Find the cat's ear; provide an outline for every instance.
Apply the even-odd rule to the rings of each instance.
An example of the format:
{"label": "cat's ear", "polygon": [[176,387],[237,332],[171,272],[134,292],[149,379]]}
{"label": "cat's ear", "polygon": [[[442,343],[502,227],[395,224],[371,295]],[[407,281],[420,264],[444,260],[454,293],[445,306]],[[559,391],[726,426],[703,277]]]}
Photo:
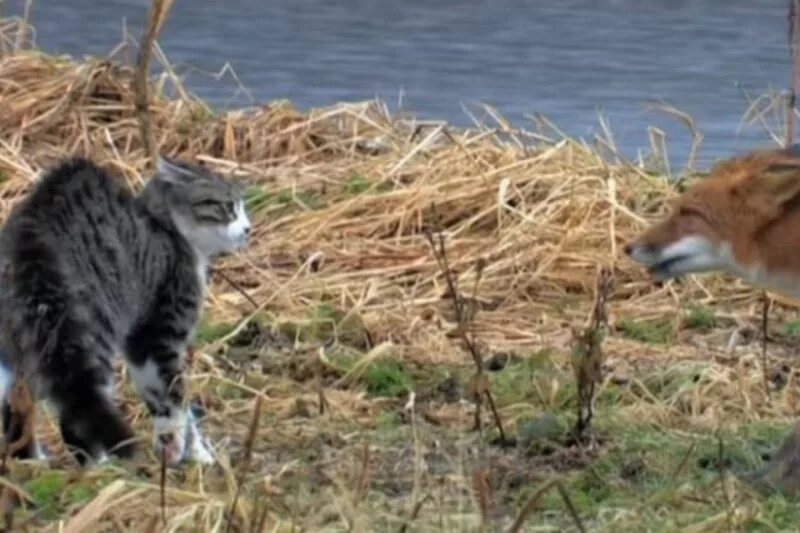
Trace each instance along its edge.
{"label": "cat's ear", "polygon": [[160,154],[157,160],[157,165],[155,179],[168,183],[179,185],[183,185],[189,183],[195,176],[191,169],[186,168],[176,161]]}

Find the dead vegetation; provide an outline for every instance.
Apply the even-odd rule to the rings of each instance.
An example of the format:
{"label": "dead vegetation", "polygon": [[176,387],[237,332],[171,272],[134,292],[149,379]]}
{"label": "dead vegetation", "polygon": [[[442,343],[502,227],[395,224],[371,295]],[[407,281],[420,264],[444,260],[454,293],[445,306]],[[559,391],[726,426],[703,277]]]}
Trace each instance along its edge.
{"label": "dead vegetation", "polygon": [[[220,466],[169,471],[160,485],[159,460],[148,451],[138,460],[80,473],[70,461],[48,416],[38,418],[38,430],[55,456],[50,464],[11,462],[2,483],[19,496],[13,522],[20,531],[255,531],[340,530],[367,531],[573,530],[602,531],[665,529],[700,531],[780,527],[799,518],[789,500],[757,496],[728,471],[754,469],[779,442],[797,410],[797,366],[793,347],[800,335],[793,303],[776,297],[770,322],[774,332],[767,361],[759,348],[760,294],[735,280],[718,277],[689,278],[658,287],[618,253],[623,242],[664,211],[677,185],[629,163],[609,165],[591,148],[572,139],[531,134],[498,120],[465,131],[390,115],[379,101],[301,112],[284,102],[219,113],[189,94],[157,47],[162,73],[150,83],[149,106],[154,142],[164,154],[197,159],[245,182],[255,231],[250,249],[219,264],[192,360],[191,387]],[[139,187],[147,175],[148,155],[139,135],[131,67],[118,62],[129,43],[123,43],[108,60],[77,61],[47,55],[29,46],[34,30],[12,19],[1,19],[0,26],[0,213],[4,217],[43,167],[72,152],[87,155]],[[118,397],[145,443],[150,421],[122,371]],[[482,393],[497,414],[483,437],[474,431],[476,401]],[[574,328],[588,324],[588,347],[573,368]],[[568,435],[570,425],[585,432],[590,413],[597,446],[584,446]],[[613,273],[613,295],[596,279],[599,269]],[[762,384],[766,361],[771,399]]]}

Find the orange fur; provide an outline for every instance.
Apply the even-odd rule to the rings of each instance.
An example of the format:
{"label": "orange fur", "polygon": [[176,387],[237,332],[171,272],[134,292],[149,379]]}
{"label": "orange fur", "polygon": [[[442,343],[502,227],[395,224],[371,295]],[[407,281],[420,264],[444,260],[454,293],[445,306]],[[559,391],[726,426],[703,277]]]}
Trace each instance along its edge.
{"label": "orange fur", "polygon": [[787,150],[759,150],[722,162],[713,168],[709,177],[698,182],[675,201],[671,214],[665,219],[649,228],[626,247],[639,246],[661,249],[689,235],[700,235],[716,246],[726,243],[737,265],[746,269],[758,268],[768,273],[795,274],[800,278],[800,155]]}

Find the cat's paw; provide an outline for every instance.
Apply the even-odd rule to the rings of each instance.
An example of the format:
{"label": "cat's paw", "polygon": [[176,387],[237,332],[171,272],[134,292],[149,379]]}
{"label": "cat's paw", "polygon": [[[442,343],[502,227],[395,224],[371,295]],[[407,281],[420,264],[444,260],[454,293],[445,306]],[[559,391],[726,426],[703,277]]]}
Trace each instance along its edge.
{"label": "cat's paw", "polygon": [[[185,461],[187,461],[205,465],[212,465],[216,463],[216,459],[205,442],[201,439],[195,437],[186,451]],[[196,437],[200,437],[199,433]]]}
{"label": "cat's paw", "polygon": [[198,427],[192,412],[188,411],[179,416],[171,417],[157,417],[154,424],[155,434],[155,449],[158,454],[164,453],[168,464],[176,466],[183,462],[192,462],[207,465],[215,464],[216,460]]}
{"label": "cat's paw", "polygon": [[154,420],[154,447],[155,451],[158,456],[164,455],[167,463],[172,466],[177,466],[183,459],[186,452],[186,434],[187,426],[185,418],[183,414],[170,417],[156,417]]}
{"label": "cat's paw", "polygon": [[49,449],[44,445],[35,440],[33,447],[33,459],[40,461],[45,462],[49,461],[52,456]]}
{"label": "cat's paw", "polygon": [[185,460],[205,465],[211,465],[216,463],[216,459],[210,449],[210,446],[201,432],[197,424],[195,410],[190,408],[187,413],[187,435],[188,443]]}

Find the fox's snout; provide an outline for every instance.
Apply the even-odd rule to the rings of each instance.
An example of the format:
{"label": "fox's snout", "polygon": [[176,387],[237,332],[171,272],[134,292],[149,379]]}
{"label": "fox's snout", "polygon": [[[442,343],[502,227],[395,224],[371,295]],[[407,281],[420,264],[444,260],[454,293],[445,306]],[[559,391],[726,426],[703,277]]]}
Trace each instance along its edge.
{"label": "fox's snout", "polygon": [[635,259],[638,255],[645,254],[652,254],[657,251],[655,246],[641,242],[639,239],[637,239],[628,242],[623,248],[623,253],[627,256]]}

